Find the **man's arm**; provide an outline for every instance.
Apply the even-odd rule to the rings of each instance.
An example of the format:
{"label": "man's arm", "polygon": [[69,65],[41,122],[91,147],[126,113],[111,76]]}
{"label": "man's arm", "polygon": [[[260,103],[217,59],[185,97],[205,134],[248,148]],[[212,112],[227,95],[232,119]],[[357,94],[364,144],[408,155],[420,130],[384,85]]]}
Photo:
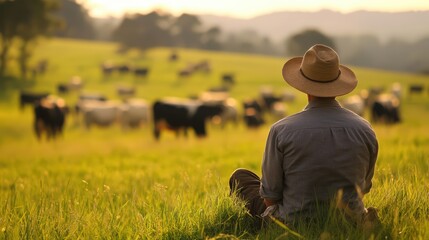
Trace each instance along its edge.
{"label": "man's arm", "polygon": [[365,183],[366,181],[366,186],[364,186],[363,193],[365,194],[369,192],[372,186],[372,180],[374,173],[375,165],[378,155],[378,142],[375,134],[374,131],[371,135],[370,140],[370,150],[369,148],[370,153],[369,166],[368,170],[366,174]]}
{"label": "man's arm", "polygon": [[262,173],[260,193],[262,198],[264,198],[264,203],[269,206],[281,201],[283,194],[284,183],[283,160],[283,154],[278,148],[278,143],[277,134],[274,128],[271,128],[267,139],[263,158],[262,167]]}

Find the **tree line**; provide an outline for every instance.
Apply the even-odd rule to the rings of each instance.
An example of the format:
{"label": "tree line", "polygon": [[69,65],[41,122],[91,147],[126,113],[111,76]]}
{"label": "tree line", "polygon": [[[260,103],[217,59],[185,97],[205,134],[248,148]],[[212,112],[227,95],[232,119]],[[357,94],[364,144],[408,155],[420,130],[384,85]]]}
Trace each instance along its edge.
{"label": "tree line", "polygon": [[13,43],[20,51],[16,58],[22,77],[26,77],[28,70],[27,66],[38,38],[42,36],[50,36],[96,40],[105,40],[117,42],[120,47],[120,52],[135,48],[143,51],[156,47],[171,47],[194,48],[209,50],[261,54],[279,56],[300,56],[311,46],[316,43],[322,43],[332,47],[340,53],[342,63],[383,69],[429,73],[429,57],[424,53],[429,51],[429,37],[413,43],[396,40],[381,44],[375,36],[330,36],[316,29],[304,29],[300,32],[286,38],[281,42],[273,42],[269,37],[261,35],[255,31],[248,29],[240,32],[226,33],[219,26],[206,27],[196,15],[184,13],[177,17],[165,12],[155,11],[145,14],[125,14],[119,24],[110,28],[104,27],[103,32],[95,27],[94,21],[83,6],[74,0],[0,0],[0,76],[4,76],[9,59],[9,52]]}
{"label": "tree line", "polygon": [[27,65],[28,61],[31,57],[32,49],[38,36],[43,35],[47,35],[52,32],[55,28],[59,27],[60,23],[53,15],[55,11],[59,6],[57,1],[43,0],[0,0],[0,41],[1,45],[0,54],[0,76],[4,76],[9,60],[9,52],[14,42],[16,44],[19,52],[17,59],[21,74],[25,77],[27,73]]}

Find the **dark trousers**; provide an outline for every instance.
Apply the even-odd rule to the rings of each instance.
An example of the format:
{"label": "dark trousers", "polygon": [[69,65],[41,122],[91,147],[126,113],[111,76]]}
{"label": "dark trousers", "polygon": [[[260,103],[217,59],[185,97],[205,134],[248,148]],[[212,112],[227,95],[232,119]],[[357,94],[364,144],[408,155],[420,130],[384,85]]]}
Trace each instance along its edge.
{"label": "dark trousers", "polygon": [[263,200],[259,194],[259,190],[261,181],[259,177],[254,173],[246,169],[236,169],[230,178],[229,182],[231,194],[235,194],[241,199],[245,201],[246,205],[245,205],[251,215],[258,217],[265,211],[266,207]]}

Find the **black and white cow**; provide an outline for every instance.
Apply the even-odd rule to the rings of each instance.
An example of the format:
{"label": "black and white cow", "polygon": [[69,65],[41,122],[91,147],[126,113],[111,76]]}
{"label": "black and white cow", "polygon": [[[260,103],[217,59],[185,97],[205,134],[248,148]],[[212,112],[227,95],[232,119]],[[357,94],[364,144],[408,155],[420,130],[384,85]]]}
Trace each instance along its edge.
{"label": "black and white cow", "polygon": [[138,67],[140,68],[136,68],[133,70],[136,77],[139,77],[146,78],[149,72],[149,68],[145,67]]}
{"label": "black and white cow", "polygon": [[422,93],[424,89],[424,85],[422,84],[410,84],[409,87],[409,93],[412,94],[420,94]]}
{"label": "black and white cow", "polygon": [[225,73],[224,75],[223,73],[221,80],[222,78],[222,84],[224,85],[231,86],[229,85],[234,85],[235,83],[235,78],[234,74],[230,73]]}
{"label": "black and white cow", "polygon": [[34,107],[34,116],[35,114],[34,123],[34,129],[38,140],[42,139],[43,134],[46,134],[47,139],[54,139],[57,135],[62,134],[63,129],[65,122],[68,109],[63,99],[59,98],[48,97],[40,100]]}
{"label": "black and white cow", "polygon": [[222,113],[212,118],[212,122],[221,126],[225,127],[228,122],[231,122],[238,125],[238,103],[236,99],[229,97],[229,92],[225,91],[205,91],[200,94],[198,99],[206,104],[218,105],[222,105],[223,109]]}
{"label": "black and white cow", "polygon": [[207,120],[214,116],[221,114],[223,109],[222,105],[214,104],[205,104],[199,101],[191,100],[184,100],[174,98],[170,99],[158,100],[153,105],[154,135],[157,140],[160,138],[161,130],[165,128],[175,131],[177,136],[181,130],[187,137],[187,129],[192,127],[197,137],[205,137],[207,133],[205,124]]}
{"label": "black and white cow", "polygon": [[20,92],[19,98],[19,102],[21,110],[27,105],[31,105],[33,106],[38,103],[39,103],[41,99],[45,98],[50,94],[46,92],[35,93],[37,92]]}
{"label": "black and white cow", "polygon": [[119,97],[123,99],[128,99],[135,96],[136,92],[136,88],[135,87],[125,86],[118,86],[116,90]]}
{"label": "black and white cow", "polygon": [[248,128],[256,128],[264,124],[266,122],[265,121],[263,117],[263,110],[261,104],[255,99],[249,99],[244,101],[243,102],[243,106],[244,110],[243,119],[245,123]]}
{"label": "black and white cow", "polygon": [[115,70],[115,66],[112,64],[108,62],[101,64],[101,69],[104,76],[110,76],[114,71]]}
{"label": "black and white cow", "polygon": [[102,94],[96,93],[83,93],[79,95],[79,97],[78,101],[75,106],[75,113],[78,114],[80,113],[82,108],[85,103],[90,102],[105,102],[108,100],[107,97]]}
{"label": "black and white cow", "polygon": [[67,93],[71,91],[80,91],[83,85],[83,84],[82,80],[80,76],[74,76],[66,83],[61,83],[57,85],[57,89],[58,93],[63,94]]}
{"label": "black and white cow", "polygon": [[127,64],[124,64],[116,66],[116,70],[120,73],[123,74],[128,73],[132,70],[131,66],[130,66]]}
{"label": "black and white cow", "polygon": [[270,113],[273,109],[275,104],[283,101],[283,96],[274,94],[274,92],[269,88],[264,88],[260,90],[261,106],[263,110],[264,111]]}
{"label": "black and white cow", "polygon": [[398,98],[392,94],[380,94],[375,100],[372,104],[371,109],[371,121],[375,123],[387,123],[389,124],[398,123],[401,121],[400,114],[399,110],[400,102]]}

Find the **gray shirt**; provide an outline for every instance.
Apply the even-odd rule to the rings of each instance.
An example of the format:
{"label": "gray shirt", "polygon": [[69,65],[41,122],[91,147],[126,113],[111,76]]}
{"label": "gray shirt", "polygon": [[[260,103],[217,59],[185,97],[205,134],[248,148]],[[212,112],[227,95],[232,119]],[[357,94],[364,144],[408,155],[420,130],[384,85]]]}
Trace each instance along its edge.
{"label": "gray shirt", "polygon": [[279,212],[284,219],[288,219],[295,213],[307,210],[317,202],[331,200],[339,189],[354,191],[356,186],[363,194],[368,193],[372,185],[372,179],[378,151],[378,143],[374,132],[367,121],[350,111],[341,107],[335,99],[317,98],[309,103],[303,111],[285,118],[277,122],[271,127],[267,141],[262,164],[262,176],[260,192],[262,197],[280,201]]}

